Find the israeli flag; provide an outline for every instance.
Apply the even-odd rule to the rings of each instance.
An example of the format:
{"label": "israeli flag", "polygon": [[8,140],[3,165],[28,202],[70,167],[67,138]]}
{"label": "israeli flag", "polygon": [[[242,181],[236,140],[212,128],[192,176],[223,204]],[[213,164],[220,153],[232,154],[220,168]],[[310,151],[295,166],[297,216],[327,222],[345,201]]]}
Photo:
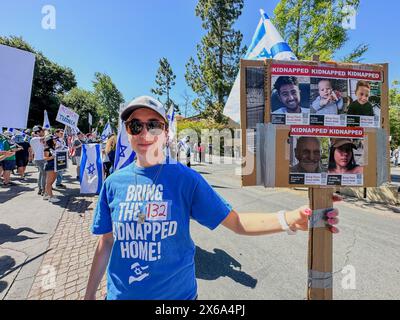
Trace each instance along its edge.
{"label": "israeli flag", "polygon": [[170,151],[174,149],[174,144],[176,143],[177,131],[177,125],[175,115],[175,110],[173,105],[172,105],[169,110],[167,114],[168,126],[168,146],[166,152],[167,150],[167,157],[170,159],[174,159],[173,153]]}
{"label": "israeli flag", "polygon": [[101,148],[100,144],[82,144],[82,156],[80,166],[80,194],[99,194],[100,191],[103,184],[103,166],[101,154]]}
{"label": "israeli flag", "polygon": [[106,142],[107,138],[113,133],[113,131],[109,122],[107,122],[106,126],[105,126],[101,135],[101,140],[102,142]]}
{"label": "israeli flag", "polygon": [[[283,39],[275,27],[266,13],[261,8],[261,18],[258,24],[250,45],[244,59],[253,60],[260,60],[266,58],[281,60],[297,60],[290,47]],[[235,122],[240,123],[240,72],[239,72],[226,103],[224,110],[224,115],[229,117]]]}
{"label": "israeli flag", "polygon": [[26,134],[19,130],[14,128],[8,128],[8,131],[12,133],[15,136],[21,136],[25,137],[26,135]]}
{"label": "israeli flag", "polygon": [[297,60],[297,58],[292,51],[289,45],[285,42],[280,34],[271,21],[267,14],[261,9],[260,12],[262,17],[261,19],[264,27],[261,33],[265,33],[262,39],[263,45],[264,43],[265,50],[272,59],[281,60]]}
{"label": "israeli flag", "polygon": [[44,119],[43,128],[46,129],[50,129],[51,125],[50,127],[50,124],[47,112],[48,111],[44,110]]}
{"label": "israeli flag", "polygon": [[119,125],[119,129],[118,133],[116,150],[114,166],[114,171],[116,171],[123,168],[127,166],[133,162],[135,158],[135,153],[131,147],[131,145],[128,139],[128,134],[126,131],[125,125],[120,121]]}

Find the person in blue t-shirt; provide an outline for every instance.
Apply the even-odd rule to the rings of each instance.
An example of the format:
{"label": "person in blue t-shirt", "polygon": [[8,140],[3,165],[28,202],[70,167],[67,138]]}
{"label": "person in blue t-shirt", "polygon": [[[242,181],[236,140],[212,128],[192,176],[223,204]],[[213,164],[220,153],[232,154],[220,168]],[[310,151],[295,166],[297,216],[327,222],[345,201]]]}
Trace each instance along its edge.
{"label": "person in blue t-shirt", "polygon": [[[149,300],[192,300],[197,298],[197,285],[195,275],[195,245],[190,236],[190,218],[213,230],[221,224],[239,235],[263,235],[285,231],[289,233],[308,229],[308,220],[311,210],[304,207],[296,210],[274,214],[239,214],[223,199],[218,195],[199,173],[179,163],[164,158],[163,150],[167,142],[168,126],[163,104],[150,97],[144,96],[132,101],[121,114],[129,135],[131,145],[136,154],[136,162],[114,173],[107,178],[99,195],[92,226],[92,232],[100,237],[95,253],[84,299],[90,300],[95,299],[98,287],[107,269],[107,300],[128,300],[132,299]],[[338,212],[334,210],[329,213],[327,224],[332,232],[337,233]]]}

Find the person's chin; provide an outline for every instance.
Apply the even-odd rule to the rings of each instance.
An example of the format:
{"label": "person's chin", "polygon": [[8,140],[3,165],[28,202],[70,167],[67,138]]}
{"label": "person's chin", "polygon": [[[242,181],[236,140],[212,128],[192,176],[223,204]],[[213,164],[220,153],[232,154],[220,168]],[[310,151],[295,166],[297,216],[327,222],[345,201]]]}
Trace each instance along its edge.
{"label": "person's chin", "polygon": [[305,172],[312,173],[316,172],[316,171],[318,168],[318,166],[316,165],[304,165],[302,166]]}

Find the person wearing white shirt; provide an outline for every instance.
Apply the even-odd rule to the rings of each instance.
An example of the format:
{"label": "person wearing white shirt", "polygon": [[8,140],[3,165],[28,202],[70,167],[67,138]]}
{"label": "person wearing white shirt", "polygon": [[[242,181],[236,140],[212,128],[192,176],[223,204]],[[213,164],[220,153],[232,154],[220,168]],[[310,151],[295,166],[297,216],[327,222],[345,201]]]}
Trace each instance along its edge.
{"label": "person wearing white shirt", "polygon": [[45,133],[44,129],[40,126],[35,126],[32,130],[35,136],[31,139],[30,143],[34,156],[33,161],[34,165],[38,168],[39,172],[38,183],[39,190],[38,191],[38,195],[43,195],[45,187],[46,181],[46,174],[45,167],[46,161],[44,158],[44,137]]}

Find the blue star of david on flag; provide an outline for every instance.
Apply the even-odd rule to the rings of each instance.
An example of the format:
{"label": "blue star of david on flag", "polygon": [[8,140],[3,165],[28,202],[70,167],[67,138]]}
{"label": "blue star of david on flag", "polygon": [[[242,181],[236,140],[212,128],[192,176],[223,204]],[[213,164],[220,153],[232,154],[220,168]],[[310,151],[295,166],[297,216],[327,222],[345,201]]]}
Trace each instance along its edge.
{"label": "blue star of david on flag", "polygon": [[125,152],[127,148],[127,146],[121,145],[120,146],[120,151],[119,155],[121,158],[125,158]]}
{"label": "blue star of david on flag", "polygon": [[87,168],[89,174],[92,175],[93,175],[95,171],[95,167],[93,163],[90,163],[90,164]]}

